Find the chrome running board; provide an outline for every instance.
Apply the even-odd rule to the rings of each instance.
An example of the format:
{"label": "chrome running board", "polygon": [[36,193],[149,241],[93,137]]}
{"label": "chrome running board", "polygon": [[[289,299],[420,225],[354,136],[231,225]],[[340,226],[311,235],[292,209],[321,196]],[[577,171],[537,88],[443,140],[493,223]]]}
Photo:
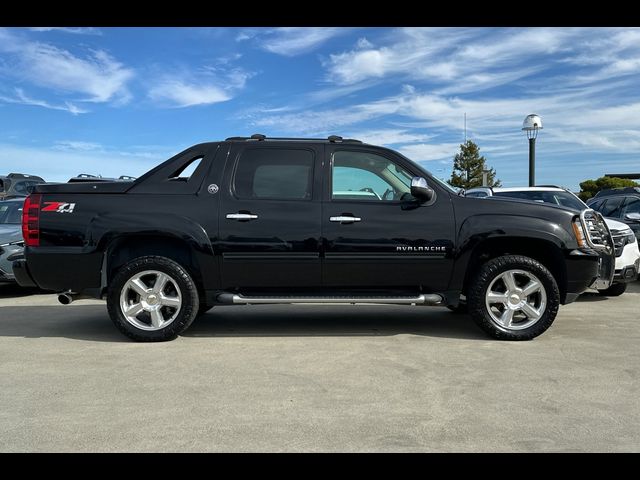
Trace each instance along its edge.
{"label": "chrome running board", "polygon": [[241,294],[237,294],[223,293],[218,296],[218,301],[224,304],[316,304],[398,304],[408,305],[410,304],[433,305],[441,305],[443,301],[443,297],[438,294],[422,294],[415,296],[366,296],[358,297],[336,296],[245,296]]}

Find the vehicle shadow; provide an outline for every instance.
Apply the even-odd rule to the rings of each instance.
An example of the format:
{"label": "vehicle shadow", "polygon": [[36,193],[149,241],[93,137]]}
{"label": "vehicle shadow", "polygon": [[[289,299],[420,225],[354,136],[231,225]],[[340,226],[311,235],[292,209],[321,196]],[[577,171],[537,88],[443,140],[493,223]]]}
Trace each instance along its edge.
{"label": "vehicle shadow", "polygon": [[598,294],[600,293],[594,292],[586,292],[582,294],[581,294],[576,301],[577,302],[595,302],[606,301],[610,299],[611,298],[616,298],[614,297],[609,297]]}
{"label": "vehicle shadow", "polygon": [[279,305],[242,306],[216,307],[199,319],[184,333],[185,337],[221,336],[226,337],[240,337],[263,336],[273,337],[288,336],[388,336],[404,334],[438,337],[487,340],[488,338],[473,322],[469,316],[452,314],[448,309],[423,307],[391,306],[315,305],[311,306]]}
{"label": "vehicle shadow", "polygon": [[36,288],[29,288],[21,287],[14,283],[0,283],[0,299],[22,297],[43,293],[44,292]]}
{"label": "vehicle shadow", "polygon": [[[318,336],[390,336],[404,334],[485,341],[489,339],[473,322],[467,315],[457,315],[440,308],[392,306],[314,306],[262,305],[258,306],[234,306],[216,307],[198,320],[182,335],[186,338],[207,337],[295,337]],[[100,342],[130,342],[112,324],[104,306],[95,305],[62,307],[0,307],[0,337],[46,338],[57,337]]]}

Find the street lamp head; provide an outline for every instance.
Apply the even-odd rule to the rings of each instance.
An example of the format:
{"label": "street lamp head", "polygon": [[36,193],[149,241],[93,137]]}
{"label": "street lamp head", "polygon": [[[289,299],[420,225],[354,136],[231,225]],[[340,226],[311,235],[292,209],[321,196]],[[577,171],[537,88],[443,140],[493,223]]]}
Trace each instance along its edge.
{"label": "street lamp head", "polygon": [[522,130],[526,132],[528,138],[536,138],[539,130],[543,128],[542,121],[541,117],[536,114],[530,114],[524,119],[523,126]]}

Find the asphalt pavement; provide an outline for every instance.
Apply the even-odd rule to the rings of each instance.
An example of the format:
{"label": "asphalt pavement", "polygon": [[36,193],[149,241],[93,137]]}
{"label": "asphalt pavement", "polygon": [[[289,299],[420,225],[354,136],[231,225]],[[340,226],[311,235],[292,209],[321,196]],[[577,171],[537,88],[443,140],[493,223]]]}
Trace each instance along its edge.
{"label": "asphalt pavement", "polygon": [[555,323],[545,334],[530,342],[502,342],[489,339],[468,318],[439,308],[396,306],[217,306],[172,343],[140,344],[127,340],[112,325],[103,302],[82,300],[68,306],[58,305],[53,295],[0,285],[0,452],[59,452],[304,451],[386,452],[391,451],[570,451],[640,451],[640,283],[633,284],[623,296],[610,299],[587,293],[576,303],[563,307]]}

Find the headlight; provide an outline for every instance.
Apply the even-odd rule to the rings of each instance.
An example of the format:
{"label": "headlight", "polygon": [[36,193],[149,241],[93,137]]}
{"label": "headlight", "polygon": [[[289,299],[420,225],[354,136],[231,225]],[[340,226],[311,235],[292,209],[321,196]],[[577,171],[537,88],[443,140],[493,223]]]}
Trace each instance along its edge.
{"label": "headlight", "polygon": [[590,209],[586,209],[581,212],[578,219],[574,219],[573,226],[574,235],[580,248],[588,248],[598,250],[610,250],[613,246],[610,232],[601,214]]}
{"label": "headlight", "polygon": [[636,238],[634,232],[630,229],[626,232],[624,232],[624,237],[623,237],[625,241],[625,245],[629,244],[633,244],[636,240]]}
{"label": "headlight", "polygon": [[586,235],[580,218],[575,218],[572,223],[574,234],[576,238],[579,248],[588,248],[586,240]]}

